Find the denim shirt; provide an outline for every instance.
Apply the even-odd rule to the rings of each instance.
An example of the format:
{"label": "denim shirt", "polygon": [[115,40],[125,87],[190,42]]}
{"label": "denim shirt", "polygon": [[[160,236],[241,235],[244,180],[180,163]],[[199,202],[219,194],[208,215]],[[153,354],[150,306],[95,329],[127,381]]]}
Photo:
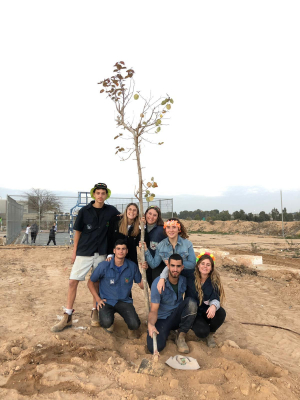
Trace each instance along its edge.
{"label": "denim shirt", "polygon": [[142,278],[138,266],[133,262],[127,259],[125,259],[122,267],[115,267],[114,257],[110,262],[105,261],[100,262],[92,274],[90,278],[92,282],[96,282],[100,281],[99,290],[99,297],[102,299],[106,299],[106,303],[114,307],[119,300],[127,303],[133,303],[133,300],[131,296],[131,291],[133,284],[133,282],[140,283]]}
{"label": "denim shirt", "polygon": [[158,277],[154,280],[151,289],[151,303],[159,304],[158,315],[158,319],[165,319],[169,317],[176,308],[180,305],[183,300],[183,295],[187,288],[186,278],[180,275],[178,282],[178,297],[172,287],[168,279],[166,280],[165,289],[160,295],[157,289],[157,285],[160,278]]}
{"label": "denim shirt", "polygon": [[162,240],[158,245],[155,252],[155,256],[153,258],[148,248],[145,253],[145,257],[148,264],[152,269],[156,268],[161,262],[169,259],[172,254],[179,254],[183,259],[183,264],[186,269],[194,269],[196,262],[196,257],[194,251],[192,242],[186,239],[184,239],[178,236],[178,240],[174,250],[173,247],[169,241],[169,238]]}

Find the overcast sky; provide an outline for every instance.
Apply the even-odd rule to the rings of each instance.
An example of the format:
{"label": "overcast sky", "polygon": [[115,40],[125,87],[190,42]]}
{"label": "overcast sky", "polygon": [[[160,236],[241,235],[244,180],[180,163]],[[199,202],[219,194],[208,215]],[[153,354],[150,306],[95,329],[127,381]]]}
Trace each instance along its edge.
{"label": "overcast sky", "polygon": [[[135,161],[121,162],[114,154],[114,147],[123,143],[112,140],[117,133],[113,102],[99,94],[100,86],[96,83],[111,75],[116,61],[123,61],[135,70],[135,85],[146,97],[151,92],[155,98],[169,94],[174,100],[168,127],[163,128],[157,139],[164,142],[163,146],[148,145],[141,151],[144,179],[154,176],[159,186],[156,190],[157,195],[167,196],[189,194],[203,196],[219,196],[231,187],[260,187],[271,191],[300,189],[299,174],[300,42],[300,1],[189,1],[185,2],[165,1],[33,1],[1,1],[0,12],[1,57],[0,70],[1,186],[14,189],[45,188],[50,190],[87,191],[97,182],[106,182],[114,193],[132,193],[137,182]],[[136,104],[136,113],[140,114],[140,99]]]}

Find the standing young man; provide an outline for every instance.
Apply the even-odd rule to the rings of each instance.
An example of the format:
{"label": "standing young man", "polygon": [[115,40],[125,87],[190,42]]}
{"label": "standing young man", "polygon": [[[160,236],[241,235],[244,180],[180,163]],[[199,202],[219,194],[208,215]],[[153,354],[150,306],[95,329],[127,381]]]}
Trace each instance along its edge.
{"label": "standing young man", "polygon": [[153,353],[153,333],[157,332],[157,345],[159,353],[165,347],[168,336],[171,330],[178,330],[175,342],[179,352],[185,353],[189,353],[189,349],[185,339],[186,334],[192,326],[197,315],[197,301],[189,297],[183,299],[183,295],[187,288],[187,283],[186,278],[180,275],[184,267],[182,257],[178,254],[174,254],[169,257],[168,264],[169,274],[165,284],[165,290],[160,294],[157,289],[157,284],[160,278],[158,277],[154,280],[151,289],[151,309],[148,318],[148,327],[147,346],[150,352]]}
{"label": "standing young man", "polygon": [[[61,321],[52,327],[52,332],[57,332],[62,330],[66,327],[72,325],[73,304],[75,300],[79,281],[84,281],[87,274],[91,268],[95,269],[99,263],[106,259],[107,249],[107,231],[111,218],[121,213],[115,207],[105,204],[105,200],[109,198],[112,193],[105,183],[97,183],[90,191],[91,196],[94,200],[87,205],[80,209],[74,225],[75,234],[72,258],[73,267],[70,276],[67,300],[67,306],[63,317]],[[99,326],[98,313],[96,306],[96,302],[94,299],[91,320],[91,326]]]}
{"label": "standing young man", "polygon": [[31,226],[30,228],[31,236],[31,244],[35,244],[38,233],[39,228],[37,224],[36,223],[35,221]]}
{"label": "standing young man", "polygon": [[140,325],[140,321],[133,305],[133,301],[131,295],[131,291],[134,281],[143,289],[143,283],[140,271],[137,265],[126,257],[128,249],[126,240],[120,239],[116,241],[113,251],[115,257],[108,261],[104,261],[99,264],[92,274],[88,282],[88,286],[94,298],[97,303],[97,307],[99,311],[99,316],[100,326],[112,332],[113,330],[114,314],[118,313],[122,316],[128,327],[128,338],[134,338],[136,331]]}

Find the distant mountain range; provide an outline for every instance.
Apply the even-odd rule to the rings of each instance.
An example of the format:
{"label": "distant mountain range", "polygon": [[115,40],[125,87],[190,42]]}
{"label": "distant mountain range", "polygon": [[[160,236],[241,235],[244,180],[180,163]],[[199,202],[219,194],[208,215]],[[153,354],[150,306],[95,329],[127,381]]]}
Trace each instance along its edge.
{"label": "distant mountain range", "polygon": [[[281,206],[280,201],[280,191],[272,192],[263,188],[247,187],[231,187],[220,196],[210,197],[185,194],[172,196],[164,196],[156,195],[157,198],[173,198],[173,210],[179,212],[184,210],[193,211],[197,209],[208,210],[218,209],[220,211],[227,210],[231,213],[237,210],[243,209],[247,213],[251,212],[255,214],[261,211],[269,212],[274,208],[280,210]],[[283,206],[290,212],[295,212],[300,210],[300,190],[283,191]],[[24,191],[14,189],[0,188],[0,198],[5,199],[7,195],[23,195]],[[58,196],[77,197],[78,192],[56,191],[51,191]],[[113,194],[112,197],[129,198],[133,198],[132,192],[129,194]]]}

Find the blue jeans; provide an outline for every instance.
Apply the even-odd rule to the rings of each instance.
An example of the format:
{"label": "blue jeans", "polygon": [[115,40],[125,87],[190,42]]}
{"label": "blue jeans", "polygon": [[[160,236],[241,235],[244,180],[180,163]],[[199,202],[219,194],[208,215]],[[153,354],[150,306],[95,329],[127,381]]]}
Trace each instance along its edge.
{"label": "blue jeans", "polygon": [[[191,329],[197,314],[197,303],[195,299],[189,298],[185,298],[181,304],[174,310],[170,316],[165,319],[158,319],[155,325],[156,328],[159,333],[157,336],[157,344],[159,352],[164,349],[168,337],[171,330],[175,330],[177,329],[181,332],[187,333],[189,329]],[[147,338],[147,346],[150,352],[153,353],[153,340],[148,333]]]}
{"label": "blue jeans", "polygon": [[120,301],[118,301],[114,307],[106,303],[103,307],[99,309],[99,320],[101,327],[105,328],[109,328],[114,322],[114,315],[117,311],[123,318],[125,322],[130,330],[137,330],[140,325],[140,321],[138,316],[132,303],[128,303]]}

